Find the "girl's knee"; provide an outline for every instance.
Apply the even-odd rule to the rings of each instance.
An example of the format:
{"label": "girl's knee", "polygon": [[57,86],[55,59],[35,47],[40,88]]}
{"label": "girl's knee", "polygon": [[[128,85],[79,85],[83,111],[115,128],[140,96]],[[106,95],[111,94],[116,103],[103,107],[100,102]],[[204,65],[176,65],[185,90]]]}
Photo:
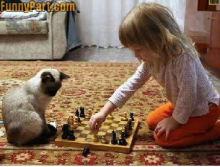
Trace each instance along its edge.
{"label": "girl's knee", "polygon": [[166,140],[166,136],[165,133],[158,137],[154,131],[154,138],[156,143],[160,146],[164,148],[171,148],[175,147],[175,146],[174,142],[170,139]]}
{"label": "girl's knee", "polygon": [[153,118],[152,114],[149,114],[146,119],[146,124],[148,125],[149,129],[155,130],[154,129],[156,128],[157,124],[155,121],[154,116]]}

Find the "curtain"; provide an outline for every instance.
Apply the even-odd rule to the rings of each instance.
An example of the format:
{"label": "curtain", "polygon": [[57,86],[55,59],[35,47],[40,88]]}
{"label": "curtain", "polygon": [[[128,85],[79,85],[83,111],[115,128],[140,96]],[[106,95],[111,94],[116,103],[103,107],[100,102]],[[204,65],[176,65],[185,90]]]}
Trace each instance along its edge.
{"label": "curtain", "polygon": [[131,9],[137,5],[142,2],[156,2],[168,7],[173,13],[177,22],[182,30],[184,29],[185,8],[186,4],[186,0],[75,0],[76,4],[79,9],[81,13],[77,17],[77,25],[79,33],[83,46],[93,46],[93,45],[107,48],[109,46],[121,48],[122,46],[118,37],[118,32],[119,26],[123,18]]}

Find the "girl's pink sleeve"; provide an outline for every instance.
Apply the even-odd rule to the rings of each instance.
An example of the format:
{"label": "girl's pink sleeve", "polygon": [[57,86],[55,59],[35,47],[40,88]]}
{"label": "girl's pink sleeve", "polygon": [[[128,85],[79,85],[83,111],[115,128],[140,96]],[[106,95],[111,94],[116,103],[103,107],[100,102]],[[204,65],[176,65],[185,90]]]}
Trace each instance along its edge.
{"label": "girl's pink sleeve", "polygon": [[113,104],[120,108],[124,105],[127,101],[138,89],[144,85],[146,81],[150,78],[151,74],[150,76],[149,68],[145,67],[144,63],[142,63],[137,69],[133,76],[129,78],[126,82],[119,87],[109,99]]}

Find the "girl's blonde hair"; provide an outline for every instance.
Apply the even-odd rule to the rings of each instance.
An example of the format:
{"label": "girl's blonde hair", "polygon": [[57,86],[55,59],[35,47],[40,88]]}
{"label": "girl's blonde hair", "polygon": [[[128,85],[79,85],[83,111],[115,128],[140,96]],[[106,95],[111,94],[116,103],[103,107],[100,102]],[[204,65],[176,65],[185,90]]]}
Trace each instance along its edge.
{"label": "girl's blonde hair", "polygon": [[143,46],[152,53],[154,53],[150,55],[153,56],[154,64],[155,69],[158,70],[161,64],[166,65],[168,61],[175,57],[175,56],[180,55],[183,51],[193,53],[190,55],[198,56],[197,52],[189,38],[183,33],[181,31],[174,19],[173,15],[169,9],[159,4],[155,3],[142,3],[131,10],[123,20],[120,26],[119,33],[119,38],[122,44],[126,47],[131,47],[135,45]]}

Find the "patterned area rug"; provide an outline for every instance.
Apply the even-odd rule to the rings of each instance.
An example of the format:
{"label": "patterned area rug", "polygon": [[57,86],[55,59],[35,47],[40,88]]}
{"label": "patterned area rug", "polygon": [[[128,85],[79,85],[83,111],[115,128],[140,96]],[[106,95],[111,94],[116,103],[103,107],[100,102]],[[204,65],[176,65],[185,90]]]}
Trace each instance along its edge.
{"label": "patterned area rug", "polygon": [[[14,164],[19,165],[220,165],[220,142],[216,141],[196,146],[183,149],[164,149],[155,144],[152,133],[145,124],[145,120],[148,113],[160,106],[167,103],[163,90],[153,79],[150,79],[126,104],[123,108],[114,113],[114,116],[121,115],[125,112],[135,111],[135,117],[140,117],[140,127],[136,136],[133,148],[131,154],[126,154],[102,151],[97,151],[91,150],[91,153],[86,158],[82,156],[82,149],[75,148],[57,147],[53,141],[49,144],[31,147],[25,147],[19,148],[8,144],[5,136],[0,137],[0,165],[10,165]],[[56,121],[58,125],[59,130],[70,114],[74,112],[76,107],[84,106],[86,110],[91,108],[93,112],[97,112],[105,103],[117,87],[126,81],[134,72],[138,65],[137,63],[98,63],[76,62],[43,62],[38,61],[34,62],[0,62],[0,110],[3,95],[10,87],[23,84],[27,80],[32,77],[40,70],[46,68],[56,68],[65,73],[69,74],[71,78],[63,83],[63,86],[48,108],[46,115],[48,122]],[[4,132],[4,126],[0,129]],[[0,121],[2,119],[0,113]]]}

